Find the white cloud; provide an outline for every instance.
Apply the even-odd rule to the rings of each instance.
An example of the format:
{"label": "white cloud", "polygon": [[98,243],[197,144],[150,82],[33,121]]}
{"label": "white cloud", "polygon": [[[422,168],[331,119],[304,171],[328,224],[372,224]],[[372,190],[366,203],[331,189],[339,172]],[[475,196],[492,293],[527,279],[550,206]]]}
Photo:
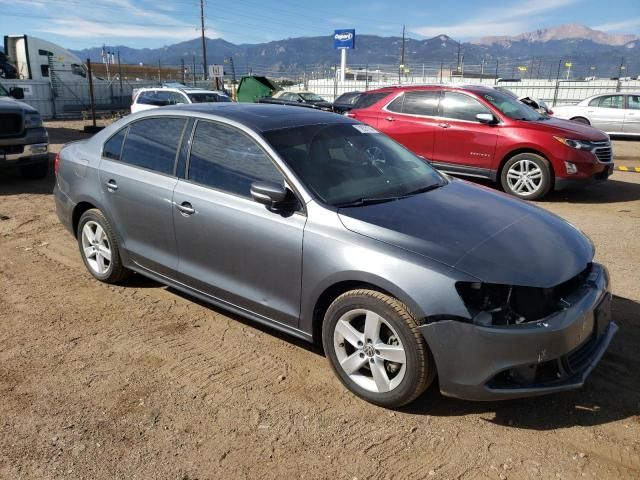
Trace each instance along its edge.
{"label": "white cloud", "polygon": [[[78,38],[98,38],[102,39],[115,38],[159,38],[177,40],[186,40],[194,38],[198,35],[197,29],[192,26],[147,26],[135,25],[123,23],[116,26],[112,24],[104,24],[99,22],[83,20],[77,19],[61,19],[51,20],[48,25],[39,28],[38,31],[55,34],[67,37]],[[207,36],[214,37],[220,36],[217,32],[209,30]]]}
{"label": "white cloud", "polygon": [[640,27],[640,17],[634,18],[618,22],[614,22],[598,25],[591,28],[607,32],[616,31],[626,31]]}
{"label": "white cloud", "polygon": [[443,25],[431,25],[410,28],[411,32],[427,37],[431,37],[441,34],[446,34],[455,38],[470,38],[491,35],[515,35],[532,29],[532,17],[576,3],[579,0],[530,0],[520,3],[515,2],[510,6],[502,6],[498,8],[483,9],[476,17],[455,24]]}

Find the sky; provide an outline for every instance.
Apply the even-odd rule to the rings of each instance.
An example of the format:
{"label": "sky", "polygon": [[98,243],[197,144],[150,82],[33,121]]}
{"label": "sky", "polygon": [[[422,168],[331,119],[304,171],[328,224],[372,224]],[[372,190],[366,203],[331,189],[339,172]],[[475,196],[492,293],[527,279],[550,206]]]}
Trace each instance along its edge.
{"label": "sky", "polygon": [[[408,37],[420,39],[446,34],[459,41],[466,41],[485,36],[512,35],[567,23],[578,23],[611,33],[630,33],[640,36],[640,0],[501,0],[396,0],[392,1],[366,0],[225,0],[205,0],[206,37],[224,39],[233,43],[260,43],[292,37],[330,35],[336,28],[356,28],[356,34],[374,34],[384,36],[401,35],[404,23]],[[0,0],[0,36],[7,34],[28,34],[43,38],[71,49],[79,49],[102,45],[157,48],[200,36],[200,0]]]}

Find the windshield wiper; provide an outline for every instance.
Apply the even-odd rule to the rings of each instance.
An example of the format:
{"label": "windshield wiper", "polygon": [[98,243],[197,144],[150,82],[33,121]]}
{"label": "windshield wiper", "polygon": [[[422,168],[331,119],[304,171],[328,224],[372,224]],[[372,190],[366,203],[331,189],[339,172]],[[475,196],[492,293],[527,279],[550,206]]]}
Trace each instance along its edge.
{"label": "windshield wiper", "polygon": [[429,191],[443,186],[443,183],[436,183],[431,185],[430,185],[399,195],[384,197],[364,197],[351,201],[334,205],[339,208],[363,206],[393,201],[405,198]]}

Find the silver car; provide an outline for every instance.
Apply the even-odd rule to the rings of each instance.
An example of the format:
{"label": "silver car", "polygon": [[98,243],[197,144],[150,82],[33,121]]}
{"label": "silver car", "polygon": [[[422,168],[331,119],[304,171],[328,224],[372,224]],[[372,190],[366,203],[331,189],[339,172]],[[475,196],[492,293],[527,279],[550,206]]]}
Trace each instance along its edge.
{"label": "silver car", "polygon": [[135,271],[200,299],[308,341],[321,341],[332,368],[346,387],[368,401],[390,408],[415,400],[439,375],[439,387],[445,395],[476,400],[505,399],[579,388],[604,353],[617,328],[610,315],[611,296],[606,268],[593,262],[594,246],[581,232],[559,218],[523,201],[440,174],[423,160],[373,128],[346,117],[316,110],[270,105],[229,103],[160,108],[132,115],[118,121],[90,139],[65,146],[56,162],[55,200],[59,219],[75,236],[86,268],[97,280],[118,283]]}
{"label": "silver car", "polygon": [[640,93],[608,93],[590,97],[573,106],[558,106],[553,109],[556,118],[568,119],[593,126],[611,135],[640,136]]}

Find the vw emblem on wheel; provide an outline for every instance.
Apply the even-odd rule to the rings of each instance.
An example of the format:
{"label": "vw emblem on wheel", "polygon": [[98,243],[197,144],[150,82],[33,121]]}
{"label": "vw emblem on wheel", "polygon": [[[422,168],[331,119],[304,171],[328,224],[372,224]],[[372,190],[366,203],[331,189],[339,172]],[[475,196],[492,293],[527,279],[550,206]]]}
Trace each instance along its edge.
{"label": "vw emblem on wheel", "polygon": [[367,344],[363,347],[363,351],[367,357],[373,357],[375,353],[375,350],[372,344]]}

